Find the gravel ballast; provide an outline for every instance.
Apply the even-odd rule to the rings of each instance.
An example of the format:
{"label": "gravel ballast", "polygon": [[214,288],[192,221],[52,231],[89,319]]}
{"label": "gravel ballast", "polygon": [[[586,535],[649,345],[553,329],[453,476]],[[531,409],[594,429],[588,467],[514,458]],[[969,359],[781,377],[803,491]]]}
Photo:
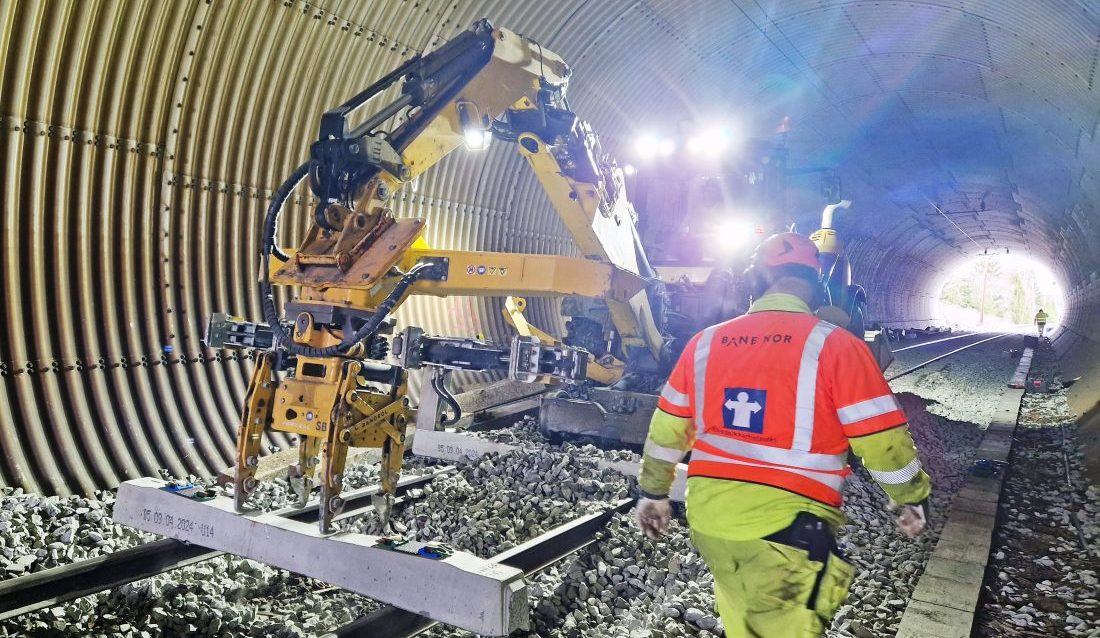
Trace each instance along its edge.
{"label": "gravel ballast", "polygon": [[1045,347],[1036,352],[1029,380],[1048,383],[1051,393],[1029,393],[1024,396],[1010,463],[1006,472],[994,538],[977,619],[975,636],[987,637],[1038,636],[1100,636],[1100,578],[1100,489],[1086,482],[1075,414],[1069,408],[1051,352]]}
{"label": "gravel ballast", "polygon": [[[932,402],[927,408],[930,412],[947,418],[986,426],[994,417],[1000,397],[1019,360],[1018,353],[1022,348],[1022,337],[1016,335],[992,340],[935,362],[921,369],[891,382],[891,386],[896,393],[910,392]],[[993,333],[968,335],[962,338],[895,353],[896,360],[884,373],[888,377],[930,359],[993,335]]]}
{"label": "gravel ballast", "polygon": [[154,535],[112,523],[110,513],[114,500],[114,491],[99,492],[92,498],[76,496],[65,497],[51,496],[46,497],[26,493],[20,488],[4,488],[0,494],[0,581],[21,576],[60,565],[104,555],[154,539]]}
{"label": "gravel ballast", "polygon": [[[305,636],[331,629],[378,607],[375,602],[252,561],[231,557],[220,558],[10,621],[0,629],[0,635],[117,636],[171,635],[245,636]],[[619,459],[632,456],[630,452],[601,450],[589,445],[548,446],[529,419],[510,429],[483,434],[496,440],[544,447],[532,452],[487,457],[437,480],[393,514],[398,530],[422,540],[445,540],[458,549],[489,557],[626,495],[632,481],[595,465],[599,458]],[[619,516],[600,535],[600,542],[536,576],[531,583],[533,636],[720,636],[721,626],[713,609],[712,580],[679,521],[673,523],[670,535],[657,543],[641,537],[629,516]],[[894,529],[877,490],[858,468],[846,489],[846,511],[853,521],[840,540],[862,573],[832,635],[860,635],[895,622],[892,604],[909,593],[933,539],[929,536],[909,541]],[[958,468],[974,441],[963,434],[973,429],[947,422],[922,410],[918,398],[903,396],[922,450],[938,450],[941,460],[926,459],[933,476],[949,488],[957,482]],[[294,497],[283,480],[264,483],[257,500],[268,509],[284,506]],[[376,470],[369,466],[348,470],[349,488],[375,482]],[[378,522],[371,517],[348,523],[348,527],[374,532]],[[412,462],[406,473],[425,471],[431,464]],[[442,627],[435,635],[470,635]],[[936,500],[947,499],[948,490],[938,490]],[[100,523],[112,527],[106,514]]]}
{"label": "gravel ballast", "polygon": [[[162,636],[274,636],[279,638],[310,635],[352,620],[378,607],[377,603],[357,595],[250,560],[226,555],[166,573],[0,623],[0,636],[108,636],[114,638],[150,638]],[[123,549],[158,537],[114,523],[109,516],[116,494],[106,490],[85,505],[75,496],[67,501],[102,514],[78,514],[79,524],[73,536],[75,546],[82,547],[102,537],[104,542],[88,547],[87,557]],[[259,509],[270,510],[288,506],[294,498],[286,479],[261,483],[253,501]],[[344,476],[350,490],[377,482],[377,468],[367,465],[349,467]],[[76,560],[79,549],[30,564],[31,572]],[[42,519],[48,535],[72,525],[63,508],[58,517]],[[48,499],[39,501],[37,508],[45,514],[51,512]],[[424,463],[415,463],[407,474],[425,471]],[[5,496],[4,509],[8,509],[9,498]]]}
{"label": "gravel ballast", "polygon": [[[619,516],[602,532],[597,543],[535,577],[531,589],[532,631],[522,636],[560,638],[591,636],[627,637],[708,636],[721,635],[721,624],[714,609],[713,580],[701,558],[693,548],[682,520],[674,520],[666,537],[654,542],[644,538],[636,529],[630,516]],[[852,521],[840,534],[839,544],[860,571],[848,600],[838,613],[829,636],[885,636],[895,634],[901,613],[945,521],[933,516],[930,531],[916,539],[908,539],[895,528],[892,517],[885,512],[886,497],[860,467],[845,485],[845,512]],[[952,422],[927,412],[920,398],[909,394],[898,397],[910,418],[912,432],[935,487],[932,503],[933,511],[945,511],[964,478],[981,433],[972,424]],[[531,419],[510,428],[481,435],[497,441],[520,445],[540,443],[540,437]],[[625,454],[566,444],[561,447],[573,454],[610,455],[620,458]],[[470,633],[439,627],[429,635],[437,637],[469,637]]]}
{"label": "gravel ballast", "polygon": [[[885,510],[885,496],[858,466],[845,488],[845,511],[852,522],[840,533],[840,544],[860,574],[827,635],[864,638],[894,635],[900,617],[944,522],[943,517],[969,466],[981,432],[973,423],[946,419],[942,414],[963,414],[980,418],[995,402],[1016,361],[1002,353],[1008,342],[976,347],[978,363],[938,361],[912,387],[916,394],[901,394],[922,459],[934,482],[930,531],[914,540],[903,537]],[[116,636],[171,635],[252,636],[303,636],[322,633],[378,607],[376,602],[243,559],[225,557],[4,623],[0,635]],[[593,512],[630,493],[632,481],[596,466],[597,460],[633,457],[631,452],[601,450],[589,445],[548,445],[529,418],[510,428],[479,434],[494,440],[533,448],[520,454],[493,455],[471,463],[421,489],[407,505],[394,510],[396,530],[421,540],[443,540],[458,549],[488,558],[574,518]],[[674,521],[667,537],[655,542],[642,538],[629,515],[616,517],[589,548],[531,578],[532,630],[519,635],[559,638],[589,636],[721,636],[721,625],[713,608],[712,580],[680,521]],[[268,509],[283,506],[293,498],[284,480],[265,484],[261,499]],[[376,470],[371,466],[349,471],[348,488],[376,481]],[[376,532],[379,521],[371,516],[345,523],[351,529]],[[48,549],[33,570],[44,568],[47,560],[65,562],[79,555],[60,552],[55,560]],[[427,470],[436,464],[410,460],[405,474]],[[431,631],[433,636],[470,636],[442,626]],[[110,528],[108,493],[101,524]],[[75,543],[85,532],[78,523]],[[117,542],[141,542],[141,536]]]}
{"label": "gravel ballast", "polygon": [[[244,559],[225,556],[192,566],[0,624],[0,635],[113,636],[310,636],[329,631],[379,607],[378,603],[310,579]],[[458,550],[490,557],[584,514],[601,511],[607,503],[627,497],[630,480],[612,471],[596,468],[596,460],[567,453],[534,451],[521,454],[495,455],[458,467],[458,471],[410,492],[409,504],[395,508],[393,522],[397,531],[420,540],[443,540]],[[262,483],[253,501],[263,509],[274,509],[288,505],[295,498],[287,482],[283,479]],[[377,469],[371,466],[356,466],[344,473],[349,490],[377,482]],[[102,527],[137,535],[127,546],[153,537],[110,523],[109,508],[114,496],[107,492]],[[372,514],[343,523],[344,528],[378,533],[379,520]],[[404,471],[408,475],[429,471],[439,464],[410,458]],[[51,560],[47,551],[45,560],[30,567],[35,570],[70,561],[65,553]],[[32,496],[31,503],[48,507]],[[27,516],[36,525],[36,513]]]}

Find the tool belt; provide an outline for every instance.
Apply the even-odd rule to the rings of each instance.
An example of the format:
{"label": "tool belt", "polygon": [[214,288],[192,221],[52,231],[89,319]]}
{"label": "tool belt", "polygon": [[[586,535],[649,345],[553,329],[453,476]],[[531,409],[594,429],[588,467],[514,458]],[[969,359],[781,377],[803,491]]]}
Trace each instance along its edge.
{"label": "tool belt", "polygon": [[[822,568],[818,571],[807,604],[808,608],[830,618],[843,598],[835,601],[838,586],[845,595],[855,571],[844,560],[844,556],[840,551],[828,523],[823,519],[807,512],[800,512],[790,526],[763,538],[763,540],[789,546],[807,552],[809,560],[822,563]],[[823,579],[829,574],[829,601],[819,601]]]}

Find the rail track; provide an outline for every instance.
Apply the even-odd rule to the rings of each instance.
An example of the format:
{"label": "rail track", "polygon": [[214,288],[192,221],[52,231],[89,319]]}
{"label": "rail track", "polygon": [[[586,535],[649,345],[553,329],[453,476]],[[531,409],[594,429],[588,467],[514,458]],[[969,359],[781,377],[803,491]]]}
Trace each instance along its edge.
{"label": "rail track", "polygon": [[[171,539],[161,539],[112,553],[0,582],[0,621],[42,609],[221,556],[223,552]],[[492,562],[519,569],[529,576],[595,542],[599,531],[617,514],[628,511],[633,505],[634,499],[622,499],[611,503],[601,512],[580,517],[492,558]],[[438,623],[430,618],[392,606],[386,606],[327,634],[330,638],[361,637],[382,638],[415,635]],[[338,521],[360,516],[372,511],[371,496],[379,491],[376,484],[348,492],[345,511],[334,519]],[[405,478],[399,484],[395,507],[415,500],[408,492],[456,471],[455,466],[446,466],[427,474]],[[317,503],[313,502],[304,507],[287,507],[272,513],[292,520],[307,521],[316,513]]]}
{"label": "rail track", "polygon": [[[0,582],[0,621],[137,581],[218,557],[222,552],[170,539],[162,539],[106,555]],[[628,511],[633,504],[631,499],[610,503],[604,511],[577,519],[492,558],[493,562],[519,569],[529,576],[595,542],[599,531],[617,514]],[[347,638],[365,636],[376,638],[405,638],[419,634],[438,623],[428,617],[391,606],[386,606],[326,634],[326,638]],[[1006,332],[990,336],[986,333],[968,333],[906,346],[895,352],[909,351],[970,337],[977,340],[933,357],[889,377],[890,381],[912,373],[937,361],[986,343],[1019,333]],[[370,497],[379,487],[369,486],[348,494],[347,508],[336,520],[344,520],[371,512]],[[411,502],[409,491],[456,470],[452,465],[429,474],[405,478],[398,486],[398,504]],[[312,503],[302,508],[285,508],[274,513],[293,520],[309,520],[316,510],[318,504]]]}
{"label": "rail track", "polygon": [[[223,552],[171,539],[161,539],[102,556],[69,564],[0,582],[0,621],[153,576],[220,556]],[[334,519],[338,521],[372,512],[371,497],[379,488],[376,484],[348,492],[345,511]],[[428,474],[405,478],[398,483],[396,505],[409,500],[408,492],[456,470],[453,466],[447,466]],[[302,507],[285,508],[275,511],[277,515],[293,520],[308,521],[316,512],[318,503],[314,502]]]}
{"label": "rail track", "polygon": [[968,333],[959,334],[944,338],[921,342],[893,350],[894,353],[902,352],[910,350],[917,349],[940,343],[974,336],[983,333],[966,332]]}
{"label": "rail track", "polygon": [[[634,505],[634,499],[623,499],[611,504],[604,512],[584,516],[493,557],[490,561],[523,570],[525,576],[530,576],[597,541],[597,532],[609,523],[615,515],[629,510]],[[439,623],[430,618],[392,606],[386,606],[327,634],[323,638],[407,638],[416,635]]]}
{"label": "rail track", "polygon": [[933,357],[918,364],[909,367],[891,376],[887,377],[887,381],[892,381],[917,371],[937,361],[991,341],[1009,336],[1018,335],[1018,332],[1005,332],[989,337],[985,337],[985,333],[972,333],[923,343],[896,350],[898,352],[914,349],[966,337],[984,337],[976,341],[942,354]]}

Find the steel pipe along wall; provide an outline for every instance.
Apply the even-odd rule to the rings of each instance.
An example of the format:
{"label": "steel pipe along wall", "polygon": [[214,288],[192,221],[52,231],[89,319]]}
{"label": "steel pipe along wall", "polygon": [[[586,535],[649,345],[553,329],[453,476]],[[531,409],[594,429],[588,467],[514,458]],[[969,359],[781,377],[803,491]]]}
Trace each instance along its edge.
{"label": "steel pipe along wall", "polygon": [[[861,279],[872,292],[872,316],[897,320],[925,320],[942,270],[986,248],[1008,249],[1049,262],[1070,290],[1072,338],[1095,344],[1097,242],[1100,238],[1098,121],[1097,71],[1100,28],[1097,5],[1090,1],[964,0],[911,2],[803,0],[448,0],[0,0],[0,265],[4,304],[0,329],[0,483],[47,493],[88,492],[161,469],[207,475],[227,465],[251,362],[236,353],[206,350],[199,341],[205,317],[214,310],[260,318],[254,282],[261,217],[274,187],[305,157],[320,114],[415,54],[427,51],[482,17],[535,38],[573,64],[570,102],[621,156],[632,134],[646,126],[728,113],[758,131],[790,116],[792,157],[839,166],[853,208],[840,219]],[[575,249],[520,157],[501,143],[482,155],[452,155],[401,195],[399,214],[427,217],[430,241],[442,247],[569,254]],[[442,334],[504,336],[499,299],[417,299],[400,310],[400,319]],[[293,245],[304,230],[309,202],[304,190],[290,204],[282,242]],[[535,322],[561,330],[555,303],[543,300],[533,306]],[[932,202],[952,215],[933,214]]]}

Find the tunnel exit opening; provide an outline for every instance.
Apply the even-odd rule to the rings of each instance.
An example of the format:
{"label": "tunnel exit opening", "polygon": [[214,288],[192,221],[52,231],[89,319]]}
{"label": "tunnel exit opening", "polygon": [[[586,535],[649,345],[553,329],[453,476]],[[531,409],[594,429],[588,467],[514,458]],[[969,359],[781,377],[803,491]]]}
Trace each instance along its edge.
{"label": "tunnel exit opening", "polygon": [[1024,332],[1035,329],[1036,318],[1041,309],[1046,316],[1045,331],[1048,335],[1058,326],[1065,311],[1065,299],[1061,281],[1046,265],[1032,258],[1008,254],[982,255],[964,262],[948,272],[937,297],[936,315],[943,321],[953,326],[964,329],[1018,329]]}

